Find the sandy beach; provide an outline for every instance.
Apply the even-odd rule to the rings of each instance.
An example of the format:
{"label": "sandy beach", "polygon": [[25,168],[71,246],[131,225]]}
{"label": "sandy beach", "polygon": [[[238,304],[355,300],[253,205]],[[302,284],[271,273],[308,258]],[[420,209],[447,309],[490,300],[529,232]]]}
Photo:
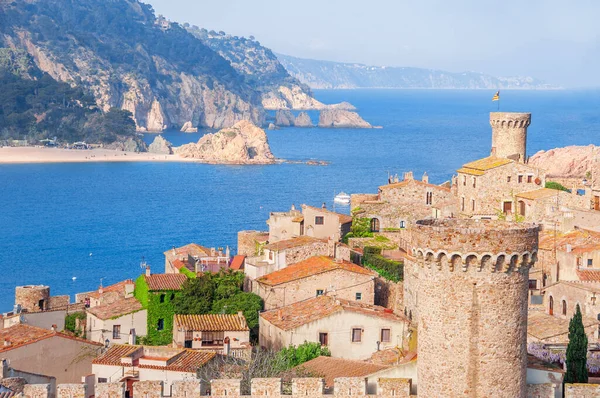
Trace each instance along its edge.
{"label": "sandy beach", "polygon": [[177,155],[165,155],[149,153],[140,153],[103,149],[80,150],[42,147],[0,147],[0,164],[37,163],[74,163],[97,162],[191,162],[198,161],[195,159],[183,158]]}

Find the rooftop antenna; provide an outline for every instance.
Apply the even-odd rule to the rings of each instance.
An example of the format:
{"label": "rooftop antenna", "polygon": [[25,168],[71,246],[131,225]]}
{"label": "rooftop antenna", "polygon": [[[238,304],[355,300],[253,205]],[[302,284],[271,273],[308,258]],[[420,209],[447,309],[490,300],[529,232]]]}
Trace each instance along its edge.
{"label": "rooftop antenna", "polygon": [[147,265],[147,261],[146,263],[145,258],[144,256],[141,257],[140,268],[145,269]]}
{"label": "rooftop antenna", "polygon": [[102,277],[101,279],[100,277],[100,288],[104,287],[103,286],[103,279],[106,277]]}

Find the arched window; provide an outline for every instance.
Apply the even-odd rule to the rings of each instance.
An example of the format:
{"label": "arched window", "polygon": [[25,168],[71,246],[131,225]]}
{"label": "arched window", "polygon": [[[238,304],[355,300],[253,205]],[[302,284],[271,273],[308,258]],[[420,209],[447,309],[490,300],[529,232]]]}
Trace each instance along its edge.
{"label": "arched window", "polygon": [[562,315],[566,316],[567,314],[567,303],[564,299],[562,302]]}
{"label": "arched window", "polygon": [[549,315],[553,315],[553,301],[554,301],[552,296],[550,296],[549,301]]}
{"label": "arched window", "polygon": [[400,227],[401,229],[406,227],[405,221],[403,220],[401,221],[400,222]]}
{"label": "arched window", "polygon": [[370,224],[371,232],[379,232],[380,228],[380,223],[378,219],[376,218],[372,218]]}

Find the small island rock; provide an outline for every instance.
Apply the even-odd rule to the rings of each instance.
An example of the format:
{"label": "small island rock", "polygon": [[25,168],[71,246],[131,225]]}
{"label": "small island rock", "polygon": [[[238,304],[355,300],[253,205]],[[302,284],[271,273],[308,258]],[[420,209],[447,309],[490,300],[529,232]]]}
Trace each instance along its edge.
{"label": "small island rock", "polygon": [[295,120],[294,116],[291,111],[287,110],[279,110],[276,112],[275,119],[275,125],[284,127],[293,126]]}
{"label": "small island rock", "polygon": [[296,118],[293,124],[297,127],[313,127],[312,121],[311,121],[310,117],[307,112],[300,112]]}
{"label": "small island rock", "polygon": [[229,128],[225,128],[213,134],[206,134],[196,143],[187,144],[180,147],[175,148],[175,153],[184,158],[193,158],[208,163],[237,164],[270,164],[275,163],[276,159],[271,152],[265,131],[246,120],[242,120]]}
{"label": "small island rock", "polygon": [[148,152],[152,153],[161,154],[172,154],[173,152],[172,148],[172,144],[159,134],[148,147]]}
{"label": "small island rock", "polygon": [[344,110],[331,109],[321,111],[320,113],[318,126],[328,128],[372,128],[371,124],[362,119],[356,112]]}
{"label": "small island rock", "polygon": [[193,126],[191,121],[186,121],[188,122],[185,122],[180,131],[182,132],[189,133],[193,133],[198,131],[198,128],[193,127]]}

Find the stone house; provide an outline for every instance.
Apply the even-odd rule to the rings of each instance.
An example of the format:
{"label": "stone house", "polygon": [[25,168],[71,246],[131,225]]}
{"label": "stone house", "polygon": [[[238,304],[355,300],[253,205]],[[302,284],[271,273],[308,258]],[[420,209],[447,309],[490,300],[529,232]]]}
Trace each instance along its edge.
{"label": "stone house", "polygon": [[302,207],[303,223],[302,227],[305,235],[323,239],[331,239],[336,242],[341,240],[350,230],[352,223],[352,217],[348,215],[334,212],[323,207],[321,208],[314,207],[303,204]]}
{"label": "stone house", "polygon": [[180,273],[174,274],[151,274],[148,266],[145,274],[140,276],[136,281],[134,296],[141,303],[143,308],[147,310],[147,337],[152,344],[157,345],[165,345],[172,343],[173,320],[175,315],[173,303],[175,299],[179,294],[184,284],[188,279],[185,275]]}
{"label": "stone house", "polygon": [[370,358],[373,353],[377,351],[398,346],[403,347],[409,328],[409,321],[405,317],[395,314],[388,309],[355,301],[341,299],[323,295],[281,308],[261,313],[259,320],[259,342],[261,347],[277,350],[292,345],[299,345],[305,342],[317,342],[329,348],[332,357],[362,360]]}
{"label": "stone house", "polygon": [[254,284],[254,292],[264,299],[265,310],[271,310],[322,295],[334,295],[339,298],[347,300],[355,300],[374,305],[374,289],[376,273],[361,266],[345,261],[325,256],[315,256],[308,259],[266,275],[256,280]]}
{"label": "stone house", "polygon": [[579,229],[565,233],[546,229],[539,234],[539,243],[538,260],[534,269],[541,270],[536,283],[538,289],[559,281],[595,281],[600,282],[600,232]]}
{"label": "stone house", "polygon": [[162,381],[165,390],[169,391],[173,382],[183,380],[195,380],[198,369],[210,362],[215,356],[215,352],[176,348],[118,344],[113,346],[92,361],[92,372],[95,376],[97,383],[105,383],[124,382],[129,397],[133,397],[133,383],[139,381]]}
{"label": "stone house", "polygon": [[235,354],[247,350],[250,346],[250,331],[243,313],[241,311],[235,314],[175,315],[173,323],[173,344],[175,347],[207,350],[234,356],[243,356]]}
{"label": "stone house", "polygon": [[297,210],[293,204],[291,208],[288,212],[271,212],[269,218],[266,222],[269,228],[268,243],[274,243],[279,241],[286,240],[303,235],[304,235],[304,219],[301,211]]}
{"label": "stone house", "polygon": [[294,238],[267,244],[263,248],[262,254],[258,256],[246,258],[244,271],[246,275],[250,280],[254,280],[267,274],[284,268],[289,265],[299,262],[316,255],[328,255],[330,251],[328,241],[307,236],[300,236]]}
{"label": "stone house", "polygon": [[103,345],[53,330],[39,328],[22,324],[19,324],[0,330],[0,357],[9,361],[11,367],[22,371],[56,378],[56,383],[80,383],[83,376],[90,374],[92,370],[91,362]]}
{"label": "stone house", "polygon": [[89,308],[86,312],[86,339],[103,344],[107,341],[111,344],[125,343],[131,340],[135,341],[136,336],[147,336],[147,309],[144,309],[141,303],[134,297],[132,292],[130,296],[110,303]]}
{"label": "stone house", "polygon": [[406,172],[403,181],[390,183],[379,187],[378,194],[357,194],[351,195],[351,207],[355,215],[359,217],[365,217],[371,219],[371,232],[377,232],[390,231],[408,228],[410,224],[419,219],[447,217],[452,217],[456,212],[456,205],[455,198],[450,189],[445,186],[430,184],[426,173],[421,181],[414,179],[412,172]]}
{"label": "stone house", "polygon": [[538,189],[545,185],[545,174],[542,170],[511,159],[491,156],[465,164],[457,171],[458,175],[454,177],[452,185],[458,202],[458,213],[465,217],[488,218],[496,218],[502,214],[509,219],[519,212],[518,205],[522,206],[516,198],[517,194]]}
{"label": "stone house", "polygon": [[97,306],[105,305],[133,296],[135,285],[133,280],[129,279],[105,287],[101,286],[96,291],[77,294],[75,299],[79,302],[84,303],[86,308],[93,308]]}
{"label": "stone house", "polygon": [[182,268],[185,268],[192,273],[203,272],[217,272],[222,269],[227,269],[231,258],[229,247],[225,249],[206,248],[195,243],[190,244],[177,248],[174,247],[170,250],[164,252],[165,258],[165,273],[180,273]]}
{"label": "stone house", "polygon": [[518,215],[522,217],[524,221],[538,222],[548,228],[553,228],[556,223],[560,222],[563,215],[562,209],[566,208],[576,208],[583,209],[588,201],[587,197],[583,195],[579,195],[575,189],[572,193],[553,189],[543,188],[519,193],[515,195],[515,210]]}

